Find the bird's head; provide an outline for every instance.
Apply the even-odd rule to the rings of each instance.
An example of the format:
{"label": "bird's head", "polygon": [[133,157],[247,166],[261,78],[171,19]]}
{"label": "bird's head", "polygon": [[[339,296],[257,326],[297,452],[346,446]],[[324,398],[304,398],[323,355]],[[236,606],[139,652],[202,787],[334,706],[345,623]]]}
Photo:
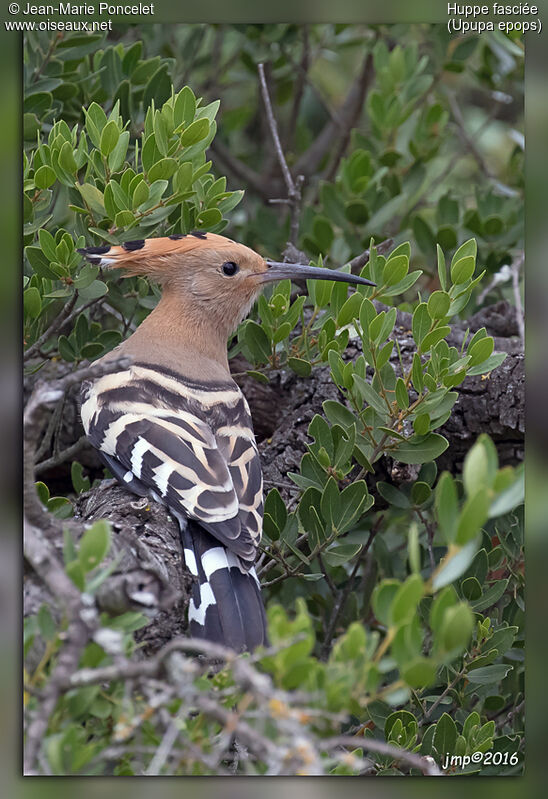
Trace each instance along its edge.
{"label": "bird's head", "polygon": [[228,336],[249,312],[263,287],[268,283],[284,279],[320,279],[367,285],[376,285],[365,279],[354,275],[318,267],[269,261],[248,247],[216,234],[197,231],[190,234],[126,242],[120,246],[89,247],[78,251],[89,261],[99,265],[123,270],[127,276],[144,275],[163,286],[165,292],[180,299],[182,306],[207,315],[213,323],[222,327]]}

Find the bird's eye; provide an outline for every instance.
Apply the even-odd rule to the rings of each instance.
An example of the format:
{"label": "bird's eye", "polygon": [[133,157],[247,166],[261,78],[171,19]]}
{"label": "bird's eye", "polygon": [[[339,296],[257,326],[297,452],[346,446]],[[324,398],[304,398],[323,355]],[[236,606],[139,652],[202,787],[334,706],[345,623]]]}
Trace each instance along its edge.
{"label": "bird's eye", "polygon": [[238,272],[239,268],[236,263],[232,261],[228,261],[223,264],[222,269],[223,273],[228,276],[233,276]]}

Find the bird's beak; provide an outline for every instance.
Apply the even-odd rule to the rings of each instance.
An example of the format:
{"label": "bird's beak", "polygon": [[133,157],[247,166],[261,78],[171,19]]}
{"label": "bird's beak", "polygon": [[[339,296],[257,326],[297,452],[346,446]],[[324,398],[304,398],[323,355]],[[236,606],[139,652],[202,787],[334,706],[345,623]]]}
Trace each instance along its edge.
{"label": "bird's beak", "polygon": [[261,283],[267,283],[289,278],[290,279],[314,279],[327,280],[372,286],[376,284],[362,277],[347,273],[319,267],[283,262],[278,262],[266,261],[268,271],[261,273]]}

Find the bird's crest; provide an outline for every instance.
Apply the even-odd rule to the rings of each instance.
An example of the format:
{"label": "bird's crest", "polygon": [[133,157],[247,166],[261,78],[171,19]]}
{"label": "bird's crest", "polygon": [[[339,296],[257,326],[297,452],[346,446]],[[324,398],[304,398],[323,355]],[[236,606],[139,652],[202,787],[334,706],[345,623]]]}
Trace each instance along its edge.
{"label": "bird's crest", "polygon": [[220,251],[226,248],[242,247],[229,238],[216,234],[203,231],[194,231],[189,234],[175,234],[170,236],[128,241],[119,246],[115,245],[105,245],[82,248],[78,250],[89,262],[104,267],[121,268],[129,275],[136,275],[145,274],[155,276],[156,270],[160,272],[167,260],[174,256],[194,252],[198,253],[210,250]]}

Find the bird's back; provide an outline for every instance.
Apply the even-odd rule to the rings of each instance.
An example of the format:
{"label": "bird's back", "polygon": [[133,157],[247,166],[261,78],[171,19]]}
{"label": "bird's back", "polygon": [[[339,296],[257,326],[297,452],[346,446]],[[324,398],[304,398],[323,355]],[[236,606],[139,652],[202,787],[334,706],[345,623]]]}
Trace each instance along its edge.
{"label": "bird's back", "polygon": [[253,566],[262,529],[262,475],[247,402],[237,385],[231,380],[221,383],[191,381],[174,371],[145,363],[135,363],[128,369],[108,375],[83,385],[81,415],[88,437],[118,480],[137,494],[150,496],[164,503],[179,521],[187,566],[197,579],[189,609],[191,634],[222,642],[236,649],[250,649],[266,641],[264,613],[258,580]]}

